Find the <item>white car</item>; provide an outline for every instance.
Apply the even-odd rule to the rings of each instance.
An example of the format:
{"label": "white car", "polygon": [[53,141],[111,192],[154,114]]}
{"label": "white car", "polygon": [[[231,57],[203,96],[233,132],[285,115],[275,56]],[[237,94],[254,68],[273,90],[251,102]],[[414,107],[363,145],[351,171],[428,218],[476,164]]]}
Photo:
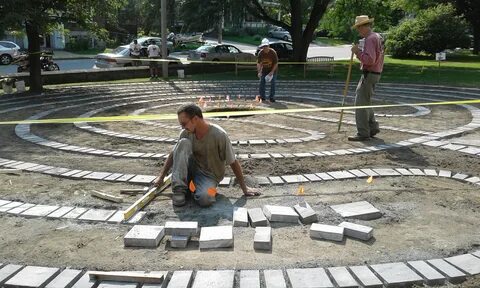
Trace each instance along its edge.
{"label": "white car", "polygon": [[236,47],[232,45],[215,43],[208,43],[200,47],[195,50],[189,51],[189,56],[188,54],[187,60],[213,61],[227,61],[256,62],[256,57],[252,53],[243,52]]}
{"label": "white car", "polygon": [[274,38],[281,39],[285,41],[291,41],[292,39],[290,34],[288,31],[281,27],[275,27],[275,28],[269,31],[267,35],[269,37]]}
{"label": "white car", "polygon": [[[98,54],[95,58],[95,63],[93,68],[107,68],[128,67],[133,66],[133,61],[130,55],[129,45],[123,45],[118,47],[112,51],[108,53],[102,53]],[[140,65],[144,66],[148,66],[149,62],[147,57],[142,57],[136,61],[140,61]]]}
{"label": "white car", "polygon": [[19,46],[13,42],[7,41],[0,41],[0,64],[4,65],[8,65],[14,60],[20,56],[19,50],[21,50]]}

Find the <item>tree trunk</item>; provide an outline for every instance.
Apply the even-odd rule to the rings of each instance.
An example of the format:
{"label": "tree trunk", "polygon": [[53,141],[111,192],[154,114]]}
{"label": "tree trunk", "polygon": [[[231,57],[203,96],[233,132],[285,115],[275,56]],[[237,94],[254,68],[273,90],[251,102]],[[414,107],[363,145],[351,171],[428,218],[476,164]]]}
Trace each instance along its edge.
{"label": "tree trunk", "polygon": [[35,93],[40,93],[43,91],[41,71],[40,58],[40,40],[38,27],[36,24],[26,20],[26,29],[28,40],[28,50],[29,56],[28,56],[30,68],[30,75],[29,80],[30,90],[28,91]]}
{"label": "tree trunk", "polygon": [[478,26],[473,25],[473,53],[477,55],[479,54],[480,50],[480,27]]}

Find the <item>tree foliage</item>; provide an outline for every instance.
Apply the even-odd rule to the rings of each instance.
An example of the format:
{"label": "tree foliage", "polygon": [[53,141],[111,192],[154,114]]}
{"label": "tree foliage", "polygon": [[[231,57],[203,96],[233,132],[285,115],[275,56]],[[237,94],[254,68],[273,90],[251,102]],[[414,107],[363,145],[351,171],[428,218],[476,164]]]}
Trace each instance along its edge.
{"label": "tree foliage", "polygon": [[449,4],[440,4],[435,7],[427,9],[421,12],[414,18],[406,20],[389,32],[386,43],[387,51],[395,57],[403,57],[416,55],[421,53],[425,53],[431,55],[446,49],[453,49],[457,47],[469,47],[469,39],[466,33],[468,26],[465,19],[457,15],[453,6]]}

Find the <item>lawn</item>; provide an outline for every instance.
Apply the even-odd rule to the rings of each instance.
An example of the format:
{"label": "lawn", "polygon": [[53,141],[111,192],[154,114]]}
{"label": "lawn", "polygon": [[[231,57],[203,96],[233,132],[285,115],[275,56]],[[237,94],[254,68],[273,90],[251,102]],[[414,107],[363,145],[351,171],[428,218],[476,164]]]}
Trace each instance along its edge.
{"label": "lawn", "polygon": [[254,45],[256,46],[260,44],[261,40],[262,39],[257,36],[253,36],[248,35],[244,36],[225,36],[224,35],[223,40],[227,41],[238,42],[238,43]]}

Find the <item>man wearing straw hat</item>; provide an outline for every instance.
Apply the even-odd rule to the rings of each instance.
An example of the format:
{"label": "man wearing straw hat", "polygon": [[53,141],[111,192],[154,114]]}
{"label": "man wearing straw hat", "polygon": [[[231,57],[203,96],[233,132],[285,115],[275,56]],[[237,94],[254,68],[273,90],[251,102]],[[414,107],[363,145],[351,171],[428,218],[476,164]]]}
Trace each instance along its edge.
{"label": "man wearing straw hat", "polygon": [[278,67],[278,58],[277,54],[275,50],[269,47],[269,39],[264,38],[259,46],[260,50],[258,54],[257,67],[258,76],[260,79],[260,83],[259,92],[261,100],[264,101],[266,100],[265,96],[266,82],[270,82],[270,90],[269,99],[271,103],[275,102],[275,86],[276,78]]}
{"label": "man wearing straw hat", "polygon": [[[370,18],[366,15],[356,16],[355,24],[351,27],[356,29],[362,39],[359,44],[354,45],[351,50],[361,62],[362,75],[356,89],[355,106],[364,106],[371,105],[371,100],[374,94],[375,86],[379,81],[383,70],[384,58],[384,51],[382,38],[379,34],[372,31],[372,24],[375,18]],[[375,119],[373,109],[370,108],[366,109],[355,109],[355,115],[357,130],[357,135],[348,137],[348,141],[366,141],[380,132],[378,123]]]}

